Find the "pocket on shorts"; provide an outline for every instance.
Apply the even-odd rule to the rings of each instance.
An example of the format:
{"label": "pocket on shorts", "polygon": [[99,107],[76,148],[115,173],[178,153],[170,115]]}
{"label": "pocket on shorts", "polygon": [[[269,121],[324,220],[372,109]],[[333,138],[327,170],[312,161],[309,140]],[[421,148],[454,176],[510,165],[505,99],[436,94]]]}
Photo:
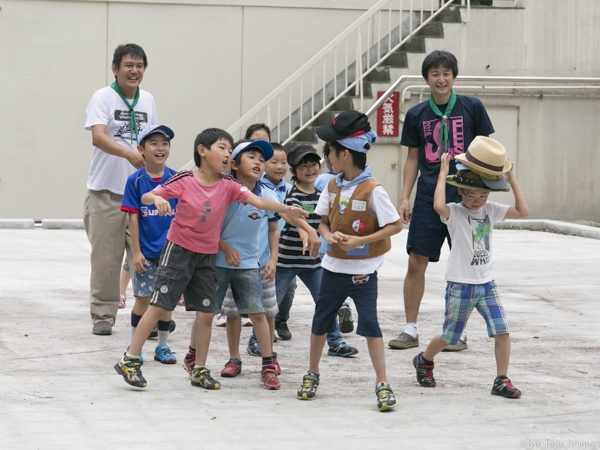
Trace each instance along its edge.
{"label": "pocket on shorts", "polygon": [[177,278],[177,270],[169,267],[160,266],[155,270],[155,275],[154,292],[158,292],[162,294],[167,294],[172,288],[174,283]]}

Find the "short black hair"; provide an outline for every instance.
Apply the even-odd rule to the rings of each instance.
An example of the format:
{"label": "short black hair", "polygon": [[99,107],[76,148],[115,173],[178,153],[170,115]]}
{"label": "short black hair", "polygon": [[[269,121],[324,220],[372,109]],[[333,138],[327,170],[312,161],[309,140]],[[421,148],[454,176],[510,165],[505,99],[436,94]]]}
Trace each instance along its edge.
{"label": "short black hair", "polygon": [[233,148],[233,139],[231,135],[226,131],[221,129],[215,128],[208,128],[203,131],[199,134],[197,136],[194,143],[194,152],[193,157],[196,165],[199,169],[201,164],[201,159],[199,154],[197,150],[199,145],[203,145],[205,148],[209,149],[213,144],[219,140],[223,139],[228,141]]}
{"label": "short black hair", "polygon": [[431,68],[443,67],[452,71],[454,78],[458,77],[458,65],[456,57],[452,53],[445,51],[440,50],[436,50],[431,53],[427,55],[423,62],[422,67],[422,75],[425,80],[427,80],[428,73]]}
{"label": "short black hair", "polygon": [[330,151],[330,142],[325,142],[322,149],[323,154],[325,157],[329,157]]}
{"label": "short black hair", "polygon": [[343,151],[348,150],[352,158],[354,166],[362,170],[366,168],[367,153],[359,152],[347,148],[336,141],[330,141],[327,145],[332,145],[337,156],[339,156]]}
{"label": "short black hair", "polygon": [[283,145],[279,143],[274,142],[270,144],[272,145],[274,151],[282,151],[286,153],[286,156],[288,151],[287,150]]}
{"label": "short black hair", "polygon": [[271,136],[271,131],[269,127],[264,123],[255,123],[257,124],[250,125],[246,131],[244,139],[250,139],[250,138],[254,132],[260,130],[264,130],[267,134],[270,142]]}
{"label": "short black hair", "polygon": [[290,165],[290,170],[292,174],[291,179],[295,184],[298,180],[296,176],[296,168],[299,166],[312,160],[318,162],[319,166],[320,167],[321,167],[320,156],[316,153],[309,153],[304,156],[298,163],[298,164],[294,166]]}
{"label": "short black hair", "polygon": [[127,55],[134,57],[139,57],[143,59],[145,69],[148,66],[147,57],[142,47],[136,44],[129,43],[119,45],[114,51],[112,64],[118,68],[119,68],[123,57]]}

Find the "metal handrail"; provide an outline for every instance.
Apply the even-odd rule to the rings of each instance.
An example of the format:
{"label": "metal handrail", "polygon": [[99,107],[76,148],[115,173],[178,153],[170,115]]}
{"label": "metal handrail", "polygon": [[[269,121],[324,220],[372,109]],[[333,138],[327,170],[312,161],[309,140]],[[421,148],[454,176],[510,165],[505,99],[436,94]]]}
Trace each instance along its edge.
{"label": "metal handrail", "polygon": [[[248,125],[258,122],[265,122],[273,127],[273,139],[286,144],[353,88],[363,101],[362,83],[364,78],[392,53],[398,49],[436,16],[452,4],[454,0],[379,0],[345,30],[227,129],[235,139],[240,138]],[[419,1],[419,7],[413,7],[413,1]],[[194,163],[190,161],[184,168],[191,167]],[[470,8],[470,0],[467,0],[467,8]]]}
{"label": "metal handrail", "polygon": [[[513,82],[542,82],[565,83],[600,83],[600,78],[582,77],[537,77],[515,76],[457,76],[456,81],[472,81]],[[422,76],[418,75],[402,75],[384,92],[365,113],[367,116],[371,116],[398,88],[403,82],[415,80],[423,80]],[[428,88],[427,84],[421,87]],[[486,87],[491,89],[491,86]]]}

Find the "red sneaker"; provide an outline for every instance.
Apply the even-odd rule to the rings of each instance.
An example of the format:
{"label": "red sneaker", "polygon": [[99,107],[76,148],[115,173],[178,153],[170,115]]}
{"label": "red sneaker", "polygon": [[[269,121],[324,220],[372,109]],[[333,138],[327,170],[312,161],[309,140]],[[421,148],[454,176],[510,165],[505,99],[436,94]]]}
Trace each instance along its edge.
{"label": "red sneaker", "polygon": [[241,373],[242,369],[242,362],[238,359],[234,358],[230,358],[221,372],[221,377],[234,377]]}
{"label": "red sneaker", "polygon": [[273,358],[273,365],[275,369],[276,374],[279,375],[281,374],[281,368],[278,362],[277,361],[277,356],[275,353],[272,358]]}
{"label": "red sneaker", "polygon": [[270,366],[263,367],[261,373],[261,381],[262,379],[264,389],[271,390],[276,390],[280,389],[280,383],[277,376],[276,370],[274,365],[268,365]]}

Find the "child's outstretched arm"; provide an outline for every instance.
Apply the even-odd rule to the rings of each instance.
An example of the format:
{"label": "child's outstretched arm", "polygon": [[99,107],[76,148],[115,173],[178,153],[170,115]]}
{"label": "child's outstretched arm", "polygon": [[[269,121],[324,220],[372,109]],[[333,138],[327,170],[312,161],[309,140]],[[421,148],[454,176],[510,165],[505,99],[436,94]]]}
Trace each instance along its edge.
{"label": "child's outstretched arm", "polygon": [[288,223],[296,228],[303,243],[303,254],[306,254],[306,249],[311,257],[316,258],[321,245],[321,241],[316,231],[309,223],[302,219],[293,219],[284,214],[280,216]]}
{"label": "child's outstretched arm", "polygon": [[169,202],[158,195],[153,191],[151,191],[144,194],[141,199],[143,204],[154,204],[158,211],[159,215],[163,216],[168,214],[172,212],[171,207]]}
{"label": "child's outstretched arm", "polygon": [[433,202],[434,209],[440,216],[447,220],[450,216],[450,209],[446,203],[446,178],[449,172],[449,162],[450,158],[449,154],[446,153],[441,155],[440,162],[440,171],[434,195],[434,204]]}
{"label": "child's outstretched arm", "polygon": [[521,218],[526,217],[529,213],[529,209],[525,198],[515,177],[513,173],[513,167],[514,165],[511,161],[511,167],[509,171],[505,174],[505,178],[511,187],[513,191],[515,199],[515,206],[510,206],[505,217],[506,219],[510,219]]}
{"label": "child's outstretched arm", "polygon": [[246,201],[247,203],[260,209],[267,210],[275,212],[286,215],[292,218],[298,218],[296,219],[306,218],[310,215],[305,211],[297,207],[284,205],[278,202],[268,199],[259,197],[255,194],[251,194]]}

